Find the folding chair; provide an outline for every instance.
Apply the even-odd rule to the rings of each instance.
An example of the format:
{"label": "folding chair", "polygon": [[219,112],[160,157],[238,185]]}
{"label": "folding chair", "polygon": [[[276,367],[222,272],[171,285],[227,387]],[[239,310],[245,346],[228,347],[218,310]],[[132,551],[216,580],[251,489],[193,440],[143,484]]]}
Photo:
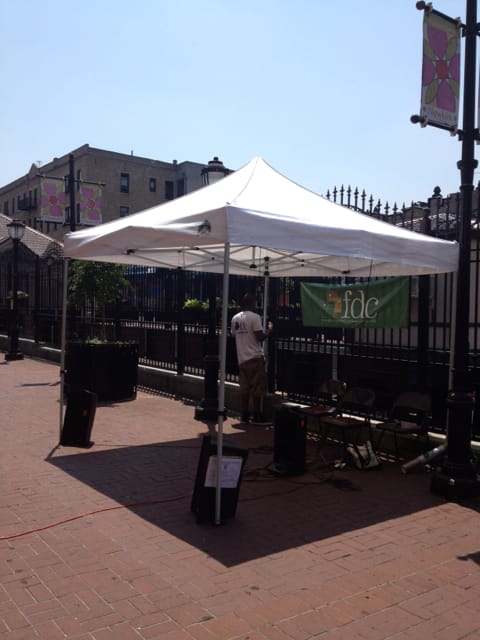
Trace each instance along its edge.
{"label": "folding chair", "polygon": [[332,415],[319,416],[320,425],[324,430],[323,437],[326,439],[333,430],[339,431],[345,452],[349,443],[358,443],[362,432],[368,430],[368,439],[371,439],[371,417],[375,400],[375,392],[371,389],[360,387],[353,387],[346,390],[340,399],[335,410]]}
{"label": "folding chair", "polygon": [[305,406],[301,408],[301,412],[309,419],[315,419],[318,435],[321,436],[320,420],[321,418],[335,413],[338,403],[346,391],[346,383],[343,381],[330,379],[323,382],[320,388],[314,403],[310,406]]}
{"label": "folding chair", "polygon": [[396,397],[387,420],[380,422],[375,426],[375,430],[381,431],[376,445],[379,449],[385,433],[389,433],[393,435],[395,455],[396,459],[400,459],[398,441],[398,436],[403,434],[408,435],[415,435],[418,439],[423,436],[427,446],[429,443],[429,438],[428,429],[432,403],[430,395],[424,393],[414,392],[403,392]]}

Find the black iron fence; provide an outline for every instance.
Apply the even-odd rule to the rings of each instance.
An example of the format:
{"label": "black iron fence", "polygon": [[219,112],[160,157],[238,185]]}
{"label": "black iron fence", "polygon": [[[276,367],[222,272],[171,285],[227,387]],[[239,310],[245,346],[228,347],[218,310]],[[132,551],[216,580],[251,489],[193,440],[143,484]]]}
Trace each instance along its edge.
{"label": "black iron fence", "polygon": [[[445,399],[449,386],[451,343],[451,316],[454,297],[454,275],[410,277],[410,314],[408,327],[403,329],[329,329],[306,327],[302,325],[300,299],[300,278],[270,278],[267,316],[274,322],[274,331],[268,343],[269,376],[271,389],[295,399],[308,402],[314,399],[322,381],[331,377],[343,379],[350,385],[370,386],[376,390],[378,412],[386,411],[397,392],[414,388],[428,391],[434,398],[433,426],[441,431],[445,425]],[[109,308],[104,322],[91,308],[68,310],[68,339],[98,336],[100,327],[109,339],[138,341],[142,363],[180,373],[204,375],[204,358],[219,331],[222,284],[222,276],[140,267],[127,267],[124,274],[129,282],[121,302]],[[20,336],[56,347],[60,347],[61,307],[63,284],[63,261],[36,258],[25,253],[20,261],[19,286],[25,294],[19,302]],[[438,188],[428,201],[400,207],[383,206],[355,190],[341,188],[326,195],[341,204],[394,224],[448,239],[458,239],[459,225],[460,193],[443,198]],[[478,188],[474,192],[474,214],[472,220],[470,313],[469,318],[469,351],[472,390],[480,389],[480,337],[479,298],[480,294],[479,193]],[[259,308],[264,307],[264,277],[244,277],[230,276],[229,315],[238,309],[243,293],[248,290],[256,292]],[[0,254],[0,332],[8,331],[11,270],[8,252]],[[234,381],[238,373],[234,345],[227,339],[227,379]]]}

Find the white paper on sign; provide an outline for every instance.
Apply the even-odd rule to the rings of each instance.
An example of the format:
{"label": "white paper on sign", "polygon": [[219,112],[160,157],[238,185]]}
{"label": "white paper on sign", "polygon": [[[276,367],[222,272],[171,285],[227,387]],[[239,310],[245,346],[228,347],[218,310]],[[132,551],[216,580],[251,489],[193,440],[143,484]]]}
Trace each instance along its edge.
{"label": "white paper on sign", "polygon": [[[243,458],[238,456],[222,456],[221,488],[237,488],[242,466]],[[206,487],[216,487],[217,467],[217,456],[210,456],[206,473],[204,485]]]}

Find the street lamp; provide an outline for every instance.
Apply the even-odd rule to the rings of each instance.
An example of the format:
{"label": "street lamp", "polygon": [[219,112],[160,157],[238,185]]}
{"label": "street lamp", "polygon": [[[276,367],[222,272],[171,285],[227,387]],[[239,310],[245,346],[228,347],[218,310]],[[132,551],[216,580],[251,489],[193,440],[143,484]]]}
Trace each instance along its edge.
{"label": "street lamp", "polygon": [[214,158],[208,162],[208,165],[202,169],[201,174],[203,182],[205,186],[211,185],[217,182],[230,173],[231,171],[223,165],[223,162],[219,160],[218,156],[214,156]]}
{"label": "street lamp", "polygon": [[25,227],[24,223],[18,220],[13,220],[5,226],[7,226],[9,236],[13,243],[12,286],[11,309],[10,340],[10,347],[8,351],[5,355],[5,360],[10,361],[23,359],[23,355],[18,348],[19,337],[18,322],[18,252],[19,244],[24,235]]}
{"label": "street lamp", "polygon": [[[216,423],[218,416],[218,385],[219,363],[218,340],[216,334],[216,283],[214,274],[211,274],[209,279],[208,332],[204,360],[204,374],[203,397],[195,409],[194,419],[212,424]],[[205,186],[214,184],[229,174],[231,170],[225,167],[216,155],[201,172],[202,180]]]}

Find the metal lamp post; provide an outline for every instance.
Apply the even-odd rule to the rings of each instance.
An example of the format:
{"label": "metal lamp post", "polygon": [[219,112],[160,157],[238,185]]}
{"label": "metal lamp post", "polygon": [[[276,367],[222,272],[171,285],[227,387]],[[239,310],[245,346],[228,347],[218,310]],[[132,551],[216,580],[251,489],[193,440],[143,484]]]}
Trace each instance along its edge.
{"label": "metal lamp post", "polygon": [[474,155],[474,147],[478,132],[475,128],[475,112],[476,40],[478,36],[477,11],[477,0],[467,0],[466,4],[464,81],[463,108],[462,158],[458,163],[461,176],[462,207],[460,221],[460,252],[456,298],[455,343],[453,365],[453,390],[449,393],[447,401],[448,413],[447,452],[440,467],[435,470],[431,480],[431,488],[433,492],[451,499],[480,495],[480,485],[471,451],[471,437],[474,403],[471,392],[472,386],[468,360],[469,340],[470,260],[472,213],[472,202],[474,171],[477,165]]}
{"label": "metal lamp post", "polygon": [[[208,334],[206,344],[206,350],[204,358],[204,373],[203,395],[202,399],[195,409],[194,419],[210,423],[216,423],[218,416],[218,387],[219,361],[218,340],[216,334],[216,296],[215,277],[211,273],[209,280]],[[201,172],[202,180],[205,186],[215,184],[231,172],[216,155]]]}
{"label": "metal lamp post", "polygon": [[7,226],[8,232],[13,244],[12,277],[11,319],[10,328],[10,343],[8,352],[5,355],[5,360],[10,361],[23,359],[23,355],[19,350],[18,346],[19,340],[18,317],[18,254],[19,244],[24,234],[25,227],[24,223],[18,220],[12,220]]}
{"label": "metal lamp post", "polygon": [[[462,210],[459,220],[460,227],[459,242],[459,261],[455,301],[455,321],[452,378],[452,390],[448,392],[447,405],[448,411],[447,452],[440,465],[434,472],[431,479],[431,490],[449,499],[455,499],[480,495],[480,480],[477,474],[471,450],[471,438],[474,403],[472,395],[472,384],[469,360],[470,255],[471,245],[473,178],[477,163],[474,153],[475,142],[478,138],[478,131],[475,127],[476,75],[476,40],[478,36],[477,11],[477,0],[466,0],[466,21],[462,27],[465,38],[464,86],[463,91],[463,128],[459,135],[462,145],[462,157],[458,163],[461,179]],[[430,10],[432,5],[421,1],[416,4],[418,10]],[[412,122],[427,124],[421,116],[412,116]]]}

